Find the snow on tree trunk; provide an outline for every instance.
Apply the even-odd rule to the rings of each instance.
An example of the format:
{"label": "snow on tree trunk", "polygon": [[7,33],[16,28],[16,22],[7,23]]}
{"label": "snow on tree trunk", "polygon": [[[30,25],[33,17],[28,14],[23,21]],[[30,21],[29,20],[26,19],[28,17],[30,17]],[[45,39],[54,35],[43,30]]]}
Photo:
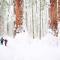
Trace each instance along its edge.
{"label": "snow on tree trunk", "polygon": [[4,12],[2,10],[3,0],[0,0],[0,36],[3,35],[4,27],[4,23],[3,16],[2,12]]}
{"label": "snow on tree trunk", "polygon": [[14,11],[14,7],[13,3],[14,5],[13,0],[10,0],[10,4],[8,12],[9,16],[8,18],[8,22],[7,26],[8,30],[7,30],[9,35],[12,36],[13,36],[14,32],[14,23],[16,19],[15,18]]}
{"label": "snow on tree trunk", "polygon": [[55,36],[58,36],[58,31],[57,33],[58,27],[58,22],[59,18],[57,17],[59,17],[58,12],[58,7],[59,9],[58,4],[58,0],[50,0],[50,5],[51,3],[50,8],[50,27],[54,33]]}
{"label": "snow on tree trunk", "polygon": [[23,17],[24,15],[24,21],[26,24],[27,29],[33,36],[33,38],[39,37],[40,38],[46,34],[48,29],[48,24],[49,12],[48,14],[49,10],[48,12],[49,8],[48,9],[49,5],[48,7],[49,3],[49,0],[47,3],[47,0],[24,0],[24,12]]}
{"label": "snow on tree trunk", "polygon": [[[3,33],[2,35],[6,35],[13,36],[14,23],[15,19],[14,10],[13,5],[14,7],[13,3],[14,5],[13,0],[3,0],[2,6],[1,10],[2,8],[2,15],[3,19],[2,17],[3,24],[1,26],[3,27],[3,31],[2,29]],[[2,33],[2,32],[1,32],[1,33]]]}

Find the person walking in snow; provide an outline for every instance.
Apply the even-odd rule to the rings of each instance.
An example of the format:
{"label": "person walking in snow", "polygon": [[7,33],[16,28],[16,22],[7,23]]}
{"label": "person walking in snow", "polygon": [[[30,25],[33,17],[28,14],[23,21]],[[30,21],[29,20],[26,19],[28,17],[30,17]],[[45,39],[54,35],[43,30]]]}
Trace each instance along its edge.
{"label": "person walking in snow", "polygon": [[3,45],[3,41],[4,41],[3,37],[1,37],[1,41],[0,39],[2,45]]}
{"label": "person walking in snow", "polygon": [[5,41],[5,46],[7,46],[7,41],[8,43],[7,39],[3,40]]}

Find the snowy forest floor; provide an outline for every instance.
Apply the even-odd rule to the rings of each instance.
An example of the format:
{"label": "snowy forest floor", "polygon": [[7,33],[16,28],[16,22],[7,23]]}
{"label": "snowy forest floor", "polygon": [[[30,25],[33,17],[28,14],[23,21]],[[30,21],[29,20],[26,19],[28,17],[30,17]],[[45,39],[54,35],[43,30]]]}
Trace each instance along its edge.
{"label": "snowy forest floor", "polygon": [[31,36],[29,36],[28,32],[25,32],[17,34],[15,38],[14,39],[7,36],[4,37],[7,39],[8,39],[8,42],[7,46],[1,45],[0,46],[0,60],[60,60],[60,42],[58,37],[55,37],[49,33],[43,38],[40,40],[38,39],[40,38],[32,39]]}

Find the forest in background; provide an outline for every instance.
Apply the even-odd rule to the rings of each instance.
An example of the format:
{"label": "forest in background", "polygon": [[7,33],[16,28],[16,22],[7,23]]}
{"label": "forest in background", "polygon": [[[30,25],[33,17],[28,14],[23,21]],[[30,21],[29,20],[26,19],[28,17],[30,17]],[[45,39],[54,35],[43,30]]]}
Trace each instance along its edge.
{"label": "forest in background", "polygon": [[[23,29],[25,27],[30,34],[31,34],[33,38],[39,37],[40,38],[46,35],[48,31],[49,27],[49,23],[50,24],[50,28],[54,31],[58,24],[57,25],[57,20],[59,20],[59,16],[58,18],[59,14],[58,15],[59,11],[59,2],[58,4],[59,0],[0,0],[0,36],[4,35],[13,36],[11,37],[15,36],[16,32],[16,29],[17,31],[19,27],[20,28],[19,31],[21,29],[21,25]],[[50,19],[51,22],[49,22]]]}

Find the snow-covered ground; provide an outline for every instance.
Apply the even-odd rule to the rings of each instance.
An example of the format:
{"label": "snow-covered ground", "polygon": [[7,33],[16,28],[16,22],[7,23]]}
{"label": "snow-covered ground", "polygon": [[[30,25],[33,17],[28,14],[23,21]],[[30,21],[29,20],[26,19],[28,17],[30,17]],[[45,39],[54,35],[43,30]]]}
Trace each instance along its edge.
{"label": "snow-covered ground", "polygon": [[27,33],[29,32],[25,32],[17,34],[15,38],[14,39],[7,36],[3,37],[7,39],[8,39],[8,43],[7,46],[1,45],[0,46],[0,60],[60,60],[60,48],[59,41],[58,37],[55,37],[49,33],[43,38],[40,40],[39,39],[39,38],[34,39]]}

